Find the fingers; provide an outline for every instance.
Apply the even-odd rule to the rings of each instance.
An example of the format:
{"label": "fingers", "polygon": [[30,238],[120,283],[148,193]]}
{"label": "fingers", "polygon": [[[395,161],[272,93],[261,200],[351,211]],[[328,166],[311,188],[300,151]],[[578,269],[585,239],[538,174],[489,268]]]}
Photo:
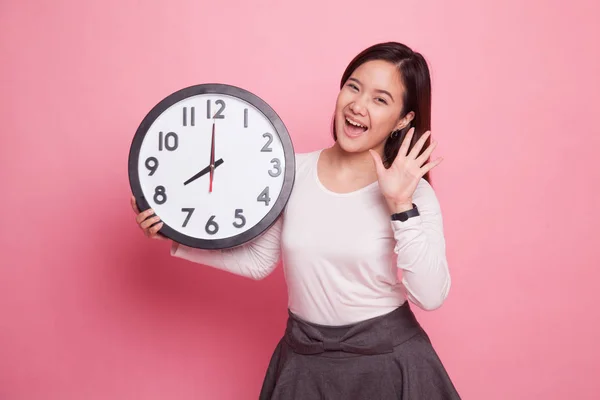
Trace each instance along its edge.
{"label": "fingers", "polygon": [[421,150],[425,144],[426,140],[430,137],[431,133],[432,132],[428,131],[423,134],[415,144],[411,151],[409,155],[410,158],[416,159]]}
{"label": "fingers", "polygon": [[139,225],[140,224],[149,217],[154,214],[154,210],[150,209],[148,209],[143,212],[139,213],[136,217],[136,221]]}
{"label": "fingers", "polygon": [[432,141],[432,143],[425,150],[416,160],[418,165],[421,166],[426,161],[427,161],[430,156],[437,146],[438,142],[436,141]]}
{"label": "fingers", "polygon": [[155,239],[163,239],[163,237],[157,232],[162,228],[164,224],[161,220],[159,216],[153,216],[155,217],[148,218],[142,221],[139,226],[147,237]]}
{"label": "fingers", "polygon": [[143,221],[140,225],[140,227],[144,230],[146,230],[153,225],[160,221],[160,217],[156,216],[151,218],[150,218]]}
{"label": "fingers", "polygon": [[373,158],[378,175],[386,170],[384,166],[380,155],[375,151],[371,149],[369,151],[371,154]]}
{"label": "fingers", "polygon": [[424,175],[432,169],[438,165],[443,161],[443,158],[440,157],[435,160],[428,163],[421,168],[421,174]]}
{"label": "fingers", "polygon": [[157,239],[163,239],[163,235],[162,237],[158,232],[162,227],[164,223],[162,221],[154,226],[148,229],[147,234],[150,238]]}
{"label": "fingers", "polygon": [[412,138],[414,134],[415,129],[413,126],[408,132],[403,141],[399,149],[398,155],[406,156],[408,154],[408,150],[411,142],[412,142]]}
{"label": "fingers", "polygon": [[136,221],[139,226],[147,237],[154,239],[167,239],[157,232],[163,227],[164,223],[159,221],[161,221],[159,216],[150,217],[155,214],[153,209],[148,209],[143,212],[140,212],[135,199],[135,196],[132,196],[130,200],[133,211],[136,213]]}

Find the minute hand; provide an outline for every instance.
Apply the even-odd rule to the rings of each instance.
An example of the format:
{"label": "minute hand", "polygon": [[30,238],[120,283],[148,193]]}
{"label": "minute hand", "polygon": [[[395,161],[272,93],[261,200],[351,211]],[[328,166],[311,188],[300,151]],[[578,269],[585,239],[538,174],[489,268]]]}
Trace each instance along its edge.
{"label": "minute hand", "polygon": [[214,175],[215,161],[214,156],[215,158],[215,122],[213,119],[212,134],[211,144],[210,163],[210,175],[209,188],[209,192],[212,192],[213,181]]}
{"label": "minute hand", "polygon": [[[211,168],[211,166],[209,165],[183,183],[186,185],[192,182],[206,174],[210,172]],[[214,168],[218,167],[219,166],[224,162],[222,158],[215,162]]]}

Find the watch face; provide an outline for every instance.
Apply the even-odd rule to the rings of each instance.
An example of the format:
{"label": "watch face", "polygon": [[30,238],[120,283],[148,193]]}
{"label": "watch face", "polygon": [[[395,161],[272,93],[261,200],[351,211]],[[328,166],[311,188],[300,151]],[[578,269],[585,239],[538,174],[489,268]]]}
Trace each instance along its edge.
{"label": "watch face", "polygon": [[212,249],[233,247],[251,240],[272,225],[285,207],[293,185],[295,169],[294,151],[288,132],[281,120],[268,104],[253,94],[240,88],[222,84],[204,84],[183,89],[167,97],[154,107],[142,122],[132,142],[129,161],[130,184],[141,210],[152,207],[164,224],[159,232],[180,243],[194,247]]}

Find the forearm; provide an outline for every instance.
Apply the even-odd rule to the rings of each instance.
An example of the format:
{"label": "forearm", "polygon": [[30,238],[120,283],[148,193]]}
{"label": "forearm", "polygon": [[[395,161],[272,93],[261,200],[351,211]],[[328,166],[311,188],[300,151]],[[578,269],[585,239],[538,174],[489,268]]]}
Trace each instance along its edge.
{"label": "forearm", "polygon": [[275,224],[260,236],[256,238],[252,241],[244,245],[229,249],[219,250],[206,250],[194,248],[175,243],[171,246],[171,255],[176,257],[236,274],[242,276],[257,280],[262,279],[269,275],[276,267],[280,257],[280,237],[282,225],[281,217]]}
{"label": "forearm", "polygon": [[443,237],[439,232],[431,232],[431,227],[427,228],[421,220],[411,218],[402,226],[394,220],[396,241],[395,252],[397,256],[397,267],[402,270],[402,282],[407,291],[409,299],[423,309],[432,310],[440,307],[448,295],[451,283],[447,260],[445,254],[445,247]]}
{"label": "forearm", "polygon": [[397,255],[397,265],[402,271],[402,282],[407,291],[408,298],[423,309],[432,310],[440,307],[447,297],[450,289],[451,280],[446,255],[446,250],[441,211],[437,198],[431,186],[422,179],[414,196],[414,202],[418,207],[420,215],[412,217],[405,221],[391,221],[396,243],[394,250]]}

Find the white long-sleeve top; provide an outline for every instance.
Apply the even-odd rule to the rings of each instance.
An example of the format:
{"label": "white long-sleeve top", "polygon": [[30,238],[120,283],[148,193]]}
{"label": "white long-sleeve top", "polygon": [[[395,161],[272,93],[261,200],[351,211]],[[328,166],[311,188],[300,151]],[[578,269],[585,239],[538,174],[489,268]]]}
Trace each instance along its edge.
{"label": "white long-sleeve top", "polygon": [[291,311],[306,320],[323,325],[343,325],[378,316],[392,311],[408,299],[422,309],[431,310],[440,307],[448,294],[451,282],[446,256],[441,210],[433,189],[426,180],[421,178],[412,199],[421,214],[404,222],[391,220],[389,210],[376,182],[353,192],[341,194],[330,191],[320,183],[317,173],[317,163],[321,150],[296,155],[296,175],[294,187],[286,208],[277,222],[260,236],[244,245],[230,249],[213,251],[197,249],[173,243],[170,255],[254,279],[261,279],[272,273],[281,259],[288,291],[288,306]]}

